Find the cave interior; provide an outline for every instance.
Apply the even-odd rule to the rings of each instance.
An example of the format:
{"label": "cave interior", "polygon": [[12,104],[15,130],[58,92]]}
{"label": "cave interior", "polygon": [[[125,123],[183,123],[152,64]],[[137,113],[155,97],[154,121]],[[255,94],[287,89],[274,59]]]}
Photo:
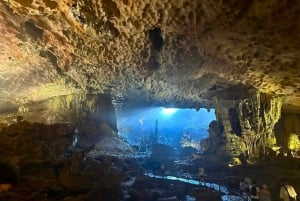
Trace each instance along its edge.
{"label": "cave interior", "polygon": [[273,201],[280,201],[280,187],[287,181],[300,193],[300,2],[287,0],[249,0],[245,1],[233,0],[161,0],[1,0],[0,8],[0,200],[15,201],[166,201],[222,201],[249,200],[249,192],[241,188],[241,183],[247,176],[261,188],[265,183],[268,187]]}

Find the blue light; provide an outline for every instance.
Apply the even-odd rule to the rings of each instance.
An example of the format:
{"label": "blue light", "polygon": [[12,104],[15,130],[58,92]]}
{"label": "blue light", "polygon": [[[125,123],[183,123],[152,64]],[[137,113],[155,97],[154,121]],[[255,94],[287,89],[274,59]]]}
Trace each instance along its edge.
{"label": "blue light", "polygon": [[162,112],[163,112],[164,115],[171,115],[175,113],[178,109],[176,108],[163,108]]}
{"label": "blue light", "polygon": [[125,138],[132,145],[140,146],[141,142],[149,141],[149,140],[157,131],[158,137],[158,142],[160,143],[179,148],[183,145],[191,146],[191,144],[200,146],[199,141],[208,137],[208,127],[211,121],[216,119],[214,109],[211,109],[210,112],[202,108],[197,111],[194,109],[168,108],[158,107],[149,107],[147,108],[141,108],[134,110],[119,111],[117,114],[117,119],[119,134]]}

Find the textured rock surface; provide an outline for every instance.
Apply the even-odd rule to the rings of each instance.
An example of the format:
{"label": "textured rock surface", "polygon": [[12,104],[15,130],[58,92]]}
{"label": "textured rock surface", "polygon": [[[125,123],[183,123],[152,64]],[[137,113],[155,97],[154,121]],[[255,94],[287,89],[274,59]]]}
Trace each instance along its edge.
{"label": "textured rock surface", "polygon": [[[65,200],[66,197],[72,200],[120,200],[121,194],[121,188],[120,183],[124,175],[121,171],[126,164],[117,158],[98,155],[91,158],[85,154],[88,151],[79,149],[75,147],[74,136],[76,133],[74,127],[66,124],[61,124],[47,125],[35,123],[33,124],[25,121],[21,121],[0,130],[0,167],[1,171],[0,178],[0,183],[7,182],[13,184],[13,190],[6,195],[1,194],[1,198],[12,201],[21,200]],[[112,148],[105,150],[105,146],[100,149],[105,153],[110,152],[115,153]],[[118,150],[123,147],[114,147]]]}
{"label": "textured rock surface", "polygon": [[[211,123],[209,127],[209,139],[207,139],[202,142],[204,149],[222,155],[224,154],[235,157],[240,156],[253,157],[257,157],[261,155],[264,155],[276,145],[276,139],[274,131],[274,127],[280,118],[282,101],[281,98],[275,97],[265,94],[258,93],[250,90],[246,97],[229,96],[225,99],[215,99],[215,103],[216,115],[218,120]],[[227,95],[229,92],[225,91]]]}
{"label": "textured rock surface", "polygon": [[0,157],[2,161],[21,167],[27,164],[32,164],[47,163],[54,162],[60,159],[68,149],[68,148],[72,146],[72,142],[74,127],[70,126],[71,125],[56,124],[49,126],[41,124],[36,123],[32,124],[28,122],[24,121],[12,125],[0,131]]}
{"label": "textured rock surface", "polygon": [[256,88],[262,92],[283,96],[283,110],[295,112],[300,106],[300,65],[299,61],[300,29],[299,21],[300,6],[298,1],[283,0],[223,1],[211,0],[199,1],[177,0],[167,1],[145,0],[91,0],[2,0],[0,4],[0,102],[0,112],[18,111],[22,113],[29,111],[24,105],[38,102],[49,98],[76,93],[110,92],[118,103],[138,104],[174,105],[184,107],[213,107],[212,97],[221,90],[238,83]]}

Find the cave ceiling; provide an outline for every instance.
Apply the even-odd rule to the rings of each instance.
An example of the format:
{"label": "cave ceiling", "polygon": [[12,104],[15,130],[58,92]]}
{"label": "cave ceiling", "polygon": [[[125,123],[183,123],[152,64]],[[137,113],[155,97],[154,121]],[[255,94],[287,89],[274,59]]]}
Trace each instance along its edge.
{"label": "cave ceiling", "polygon": [[11,111],[23,105],[41,102],[53,97],[79,93],[110,93],[116,105],[137,104],[188,107],[213,107],[211,99],[219,92],[230,88],[238,94],[241,84],[245,88],[255,88],[260,91],[283,97],[283,108],[288,111],[300,111],[300,18],[300,1],[282,0],[197,0],[50,0],[0,0],[0,113]]}

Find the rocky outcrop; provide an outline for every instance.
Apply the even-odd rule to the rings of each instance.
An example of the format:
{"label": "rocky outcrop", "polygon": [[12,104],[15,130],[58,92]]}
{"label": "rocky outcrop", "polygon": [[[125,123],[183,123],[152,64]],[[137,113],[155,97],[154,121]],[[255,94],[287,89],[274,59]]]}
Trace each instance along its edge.
{"label": "rocky outcrop", "polygon": [[50,126],[42,124],[36,123],[30,123],[26,121],[22,121],[11,125],[5,128],[0,131],[0,160],[4,162],[10,163],[16,167],[20,166],[21,167],[26,164],[38,163],[48,163],[58,161],[64,154],[73,144],[74,127],[72,125],[56,124]]}
{"label": "rocky outcrop", "polygon": [[3,126],[8,125],[16,121],[17,118],[28,120],[39,123],[50,124],[61,123],[70,124],[76,127],[76,133],[78,140],[78,145],[86,148],[95,144],[102,138],[106,136],[115,136],[118,131],[117,127],[115,109],[109,95],[101,94],[70,94],[72,95],[54,97],[38,104],[27,104],[23,106],[27,110],[21,112],[11,113],[2,118]]}
{"label": "rocky outcrop", "polygon": [[209,127],[209,139],[202,142],[204,148],[218,153],[228,155],[234,157],[241,155],[248,157],[258,157],[265,154],[268,154],[268,150],[272,149],[275,144],[276,146],[276,137],[274,131],[274,127],[280,118],[282,101],[280,97],[273,96],[259,92],[254,90],[237,87],[234,94],[230,94],[228,91],[224,91],[225,96],[220,95],[215,98],[216,112],[217,121],[211,123]]}
{"label": "rocky outcrop", "polygon": [[[83,93],[79,94],[72,94],[64,96],[59,96],[51,98],[45,101],[41,102],[37,104],[32,104],[28,103],[23,105],[24,110],[11,114],[15,115],[10,120],[17,115],[22,116],[24,120],[29,120],[33,122],[38,122],[47,124],[64,123],[70,123],[74,124],[78,126],[90,123],[100,125],[101,123],[105,123],[109,125],[115,132],[117,129],[115,111],[110,95],[104,94],[88,94]],[[38,115],[36,111],[39,111]]]}
{"label": "rocky outcrop", "polygon": [[[0,132],[0,183],[8,183],[13,185],[8,194],[3,199],[12,201],[19,200],[29,201],[30,200],[94,200],[113,200],[117,201],[121,199],[121,186],[120,182],[124,179],[124,175],[120,172],[125,168],[128,172],[130,168],[118,158],[109,156],[118,153],[128,157],[130,150],[129,146],[125,142],[117,141],[117,136],[110,136],[109,140],[103,140],[95,146],[95,149],[80,149],[76,146],[77,134],[75,126],[64,124],[59,124],[47,125],[39,123],[31,123],[20,120],[16,123],[2,128]],[[125,151],[125,144],[129,152],[126,156]],[[1,197],[5,195],[1,191]],[[133,166],[137,170],[138,166]]]}
{"label": "rocky outcrop", "polygon": [[62,185],[69,190],[75,192],[84,196],[86,200],[95,200],[101,198],[104,200],[114,200],[116,201],[121,199],[121,188],[120,184],[122,177],[121,173],[117,173],[113,168],[112,158],[108,158],[102,157],[103,161],[98,161],[87,158],[88,159],[83,159],[86,157],[80,152],[65,161],[59,177],[59,179]]}

